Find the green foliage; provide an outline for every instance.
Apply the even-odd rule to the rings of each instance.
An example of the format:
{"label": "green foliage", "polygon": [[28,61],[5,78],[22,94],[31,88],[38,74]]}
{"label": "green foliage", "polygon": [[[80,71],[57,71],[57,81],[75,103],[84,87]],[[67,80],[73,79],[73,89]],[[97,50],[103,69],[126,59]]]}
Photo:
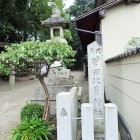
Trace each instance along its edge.
{"label": "green foliage", "polygon": [[[83,50],[82,52],[82,47],[80,41],[76,30],[75,29],[75,23],[74,18],[81,15],[82,14],[87,12],[93,9],[94,8],[95,0],[75,0],[72,6],[70,6],[69,10],[68,8],[65,15],[69,15],[68,14],[70,15],[66,17],[72,17],[70,18],[69,19],[70,29],[71,35],[73,39],[74,40],[68,41],[68,42],[77,53],[75,57],[76,60],[74,68],[73,66],[73,69],[75,69],[82,67],[83,60],[84,54]],[[78,67],[76,68],[75,66],[76,66]]]}
{"label": "green foliage", "polygon": [[125,49],[126,50],[130,50],[135,48],[140,47],[140,38],[138,37],[132,37],[131,40],[128,41],[127,46]]}
{"label": "green foliage", "polygon": [[45,20],[46,19],[51,16],[52,12],[52,8],[56,6],[62,9],[62,0],[53,0],[53,2],[50,2],[50,0],[0,0],[0,41],[4,41],[13,43],[16,42],[24,41],[33,39],[34,38],[36,40],[42,40],[42,41],[46,40],[49,36],[49,30],[46,30],[46,27],[41,25],[41,21]]}
{"label": "green foliage", "polygon": [[[71,47],[67,44],[60,41],[60,40],[55,39],[47,42],[48,43],[44,42],[30,41],[19,43],[21,44],[16,44],[16,43],[6,47],[6,51],[1,53],[0,56],[0,75],[5,74],[10,74],[10,71],[13,70],[17,73],[25,72],[36,76],[40,82],[44,89],[46,96],[46,97],[49,101],[49,95],[46,84],[44,80],[44,77],[47,77],[52,64],[56,61],[58,61],[60,62],[62,66],[71,66],[75,59],[72,58],[75,56],[75,51],[73,51]],[[46,103],[45,101],[45,107],[50,105],[48,100]],[[46,71],[42,71],[43,66],[44,67],[46,67]],[[49,113],[46,113],[45,120],[48,116],[47,114]]]}
{"label": "green foliage", "polygon": [[43,114],[44,108],[42,105],[36,104],[27,104],[27,105],[23,107],[20,113],[20,116],[22,121],[26,119],[27,118],[28,119],[32,119],[30,118],[37,116],[35,117],[42,118]]}
{"label": "green foliage", "polygon": [[49,127],[49,123],[43,122],[40,118],[36,117],[32,117],[31,119],[27,119],[27,118],[20,123],[16,128],[12,129],[12,136],[11,140],[49,140],[52,134],[51,133],[51,129]]}
{"label": "green foliage", "polygon": [[94,8],[95,0],[75,0],[73,5],[71,7],[70,5],[69,11],[70,15],[74,16],[75,17],[80,15],[93,9]]}
{"label": "green foliage", "polygon": [[64,37],[68,42],[73,41],[73,40],[70,30],[66,29],[65,31],[64,29]]}
{"label": "green foliage", "polygon": [[75,53],[70,46],[65,43],[63,43],[60,41],[56,39],[46,42],[29,41],[20,43],[21,44],[12,44],[11,46],[7,46],[6,48],[6,52],[2,52],[0,55],[0,74],[4,74],[2,73],[9,74],[12,67],[13,69],[14,67],[15,72],[21,72],[23,71],[32,74],[36,75],[41,75],[41,70],[43,66],[47,66],[46,67],[48,71],[50,67],[55,61],[60,61],[63,66],[69,66],[75,61],[73,58],[75,55]]}
{"label": "green foliage", "polygon": [[8,33],[11,33],[9,32],[14,31],[14,27],[9,23],[4,22],[6,21],[1,21],[0,24],[0,30],[2,34],[8,35]]}
{"label": "green foliage", "polygon": [[129,46],[140,46],[140,38],[138,37],[132,37],[132,38],[128,43]]}

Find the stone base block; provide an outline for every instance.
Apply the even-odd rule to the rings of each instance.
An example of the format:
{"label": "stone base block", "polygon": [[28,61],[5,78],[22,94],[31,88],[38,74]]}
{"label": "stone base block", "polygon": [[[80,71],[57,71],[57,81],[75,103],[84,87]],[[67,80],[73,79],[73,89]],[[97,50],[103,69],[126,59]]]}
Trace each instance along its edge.
{"label": "stone base block", "polygon": [[[56,95],[61,92],[69,92],[70,90],[73,86],[74,85],[69,85],[65,86],[48,86],[48,90],[50,95],[50,115],[56,115]],[[43,105],[44,105],[45,99],[45,94],[43,88],[40,86],[36,88],[34,93],[33,94],[30,98],[30,102],[33,103],[37,103]],[[78,108],[82,107],[81,106],[81,92],[82,88],[80,86],[77,95],[78,93]]]}

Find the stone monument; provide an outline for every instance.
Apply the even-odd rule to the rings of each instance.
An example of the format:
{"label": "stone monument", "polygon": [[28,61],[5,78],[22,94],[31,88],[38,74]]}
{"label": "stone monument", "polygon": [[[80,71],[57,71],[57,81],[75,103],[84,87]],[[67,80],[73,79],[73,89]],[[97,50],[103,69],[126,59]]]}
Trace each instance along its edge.
{"label": "stone monument", "polygon": [[104,87],[103,62],[104,64],[103,55],[103,46],[102,46],[100,41],[99,41],[101,36],[100,35],[96,35],[96,41],[95,41],[88,45],[88,62],[89,86],[89,102],[93,105],[94,123],[94,130],[95,140],[105,140],[103,139],[110,140],[118,140],[118,126],[117,113],[117,109],[116,105],[112,104],[105,104],[104,101]]}
{"label": "stone monument", "polygon": [[[47,85],[49,94],[50,94],[50,113],[51,115],[55,115],[56,113],[56,95],[61,92],[68,92],[74,85],[73,75],[72,77],[71,74],[71,70],[63,67],[55,68],[53,67],[62,66],[58,63],[60,62],[58,62],[51,65],[51,69],[49,72],[48,77],[47,77],[44,79]],[[65,43],[67,43],[66,39],[64,39],[64,29],[68,28],[68,23],[59,15],[61,14],[59,9],[58,8],[54,8],[52,11],[52,16],[44,21],[42,21],[42,25],[43,24],[50,28],[50,33],[51,39],[52,39],[56,38]],[[45,94],[43,89],[40,84],[38,87],[36,87],[34,92],[30,100],[31,102],[36,103],[44,104],[45,96]],[[48,39],[47,41],[49,41]],[[42,70],[43,72],[43,69]]]}
{"label": "stone monument", "polygon": [[[73,86],[74,88],[74,84],[73,75],[72,77],[69,69],[61,68],[61,70],[57,70],[55,67],[54,71],[56,72],[53,72],[53,70],[51,70],[47,78],[44,79],[47,85],[48,90],[50,97],[50,113],[51,115],[55,115],[56,113],[56,95],[61,92],[69,92],[69,91]],[[45,97],[45,93],[43,88],[39,83],[39,86],[35,87],[34,93],[33,94],[30,99],[30,102],[34,103],[38,103],[44,105]],[[67,72],[67,76],[66,74]]]}
{"label": "stone monument", "polygon": [[88,45],[88,64],[89,84],[89,101],[92,105],[93,103],[94,120],[95,120],[94,125],[95,137],[100,137],[104,135],[104,88],[103,71],[103,49],[102,45],[98,43],[96,41]]}

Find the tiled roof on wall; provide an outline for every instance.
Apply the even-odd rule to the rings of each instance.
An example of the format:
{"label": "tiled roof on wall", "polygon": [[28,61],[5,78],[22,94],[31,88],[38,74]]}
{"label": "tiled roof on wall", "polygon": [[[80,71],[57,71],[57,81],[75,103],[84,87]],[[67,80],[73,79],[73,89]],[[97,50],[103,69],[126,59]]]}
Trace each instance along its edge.
{"label": "tiled roof on wall", "polygon": [[140,46],[132,49],[130,49],[126,50],[125,52],[113,57],[106,60],[105,63],[107,63],[120,59],[127,57],[140,52]]}

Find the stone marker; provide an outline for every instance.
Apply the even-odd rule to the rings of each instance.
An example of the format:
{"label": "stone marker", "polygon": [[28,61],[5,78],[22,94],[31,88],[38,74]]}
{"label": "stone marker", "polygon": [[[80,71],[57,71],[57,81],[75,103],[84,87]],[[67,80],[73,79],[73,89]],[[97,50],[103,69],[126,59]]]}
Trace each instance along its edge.
{"label": "stone marker", "polygon": [[56,98],[57,98],[57,139],[60,140],[72,140],[72,126],[71,111],[71,99],[69,94],[65,92],[61,93],[59,93]]}
{"label": "stone marker", "polygon": [[[50,97],[50,114],[52,115],[56,115],[56,95],[61,92],[67,92],[74,86],[72,85],[61,85],[57,86],[48,86],[48,89]],[[35,90],[33,94],[31,95],[30,100],[31,103],[38,103],[42,105],[44,105],[45,98],[46,96],[44,90],[42,86],[37,86],[39,87],[35,87]]]}
{"label": "stone marker", "polygon": [[9,77],[9,89],[11,90],[15,88],[15,71],[13,70],[12,69]]}
{"label": "stone marker", "polygon": [[[52,68],[49,72],[48,77],[46,77],[44,78],[45,82],[47,85],[48,90],[50,97],[50,114],[52,115],[56,115],[56,95],[61,92],[68,92],[74,85],[74,81],[72,76],[71,75],[71,70],[69,69],[64,68],[66,67],[62,67],[58,68]],[[41,86],[36,87],[34,92],[30,98],[30,102],[34,103],[38,103],[44,105],[45,95],[44,90],[40,83],[38,84]]]}
{"label": "stone marker", "polygon": [[71,70],[69,69],[67,69],[63,67],[59,68],[55,68],[51,69],[48,75],[49,76],[44,79],[45,81],[48,86],[55,85],[73,85],[74,84],[73,77],[71,75]]}
{"label": "stone marker", "polygon": [[85,103],[81,105],[83,106],[81,108],[82,122],[82,140],[94,140],[94,127],[93,112],[93,104]]}
{"label": "stone marker", "polygon": [[77,134],[77,120],[74,118],[77,118],[78,114],[78,102],[77,98],[78,92],[81,92],[81,88],[80,91],[77,87],[73,87],[69,92],[64,92],[57,94],[56,98],[57,110],[57,140],[76,140]]}
{"label": "stone marker", "polygon": [[110,104],[105,104],[105,140],[118,140],[118,119],[117,106],[115,104],[109,103]]}
{"label": "stone marker", "polygon": [[88,45],[88,64],[89,84],[89,100],[94,106],[94,118],[103,118],[104,116],[104,89],[103,72],[103,50],[102,46],[97,43],[98,42],[94,42]]}
{"label": "stone marker", "polygon": [[100,136],[100,139],[103,138],[104,128],[104,119],[103,121],[104,115],[104,89],[103,72],[103,49],[101,45],[96,42],[94,42],[88,45],[88,73],[89,81],[88,79],[89,85],[89,101],[92,105],[93,103],[94,119],[95,120],[94,124],[95,138],[97,138],[97,140]]}

